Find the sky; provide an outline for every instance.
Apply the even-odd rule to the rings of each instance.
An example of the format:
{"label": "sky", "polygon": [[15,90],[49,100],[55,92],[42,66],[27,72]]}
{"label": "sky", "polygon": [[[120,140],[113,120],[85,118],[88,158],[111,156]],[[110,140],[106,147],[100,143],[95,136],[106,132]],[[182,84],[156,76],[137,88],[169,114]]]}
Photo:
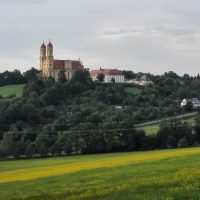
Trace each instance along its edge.
{"label": "sky", "polygon": [[46,44],[50,39],[54,46],[54,57],[57,59],[81,59],[85,67],[90,69],[107,68],[115,68],[127,70],[131,70],[135,72],[149,72],[153,74],[161,74],[168,71],[173,71],[181,75],[187,73],[191,75],[197,75],[200,71],[200,1],[198,0],[0,0],[0,72],[17,69],[25,71],[32,67],[39,68],[39,48],[44,40]]}

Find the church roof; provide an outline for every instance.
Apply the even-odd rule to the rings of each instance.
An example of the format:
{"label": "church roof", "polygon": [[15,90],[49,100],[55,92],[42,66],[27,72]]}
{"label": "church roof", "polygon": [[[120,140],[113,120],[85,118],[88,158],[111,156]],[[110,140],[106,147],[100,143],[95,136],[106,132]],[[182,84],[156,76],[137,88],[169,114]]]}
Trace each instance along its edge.
{"label": "church roof", "polygon": [[[64,69],[65,65],[65,60],[54,60],[53,63],[53,68],[59,70],[60,70]],[[84,68],[83,64],[79,61],[68,61],[71,62],[72,66],[72,68],[73,70],[84,69]]]}
{"label": "church roof", "polygon": [[79,61],[71,61],[72,63],[72,69],[75,70],[80,69],[84,69],[84,68],[83,64]]}
{"label": "church roof", "polygon": [[51,42],[49,41],[48,45],[46,46],[48,47],[53,48],[53,46]]}
{"label": "church roof", "polygon": [[46,46],[43,41],[43,45],[42,43],[41,48],[46,48]]}
{"label": "church roof", "polygon": [[64,69],[65,63],[65,61],[63,60],[54,60],[53,63],[53,68],[56,69],[60,70]]}

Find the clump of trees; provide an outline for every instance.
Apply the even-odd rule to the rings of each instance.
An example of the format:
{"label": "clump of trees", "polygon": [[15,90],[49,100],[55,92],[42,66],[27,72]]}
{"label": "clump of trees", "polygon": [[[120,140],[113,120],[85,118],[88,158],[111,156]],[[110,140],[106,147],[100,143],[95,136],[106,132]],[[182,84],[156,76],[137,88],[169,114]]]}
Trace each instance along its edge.
{"label": "clump of trees", "polygon": [[[76,72],[70,81],[65,81],[61,75],[59,81],[55,82],[52,78],[41,78],[37,76],[25,86],[23,98],[1,103],[0,116],[0,153],[1,157],[13,156],[17,158],[24,157],[31,157],[36,155],[43,156],[51,155],[91,153],[110,152],[136,150],[142,148],[142,140],[145,140],[145,132],[135,130],[133,121],[133,117],[130,110],[116,110],[110,105],[114,104],[122,103],[122,96],[126,94],[124,90],[119,86],[110,85],[107,89],[96,85],[91,79],[87,70],[81,70]],[[102,93],[105,89],[109,91],[109,96],[103,99]]]}
{"label": "clump of trees", "polygon": [[28,82],[32,80],[39,72],[37,69],[33,68],[30,68],[32,69],[25,71],[27,72],[22,73],[18,70],[15,70],[11,72],[10,71],[6,71],[2,73],[0,73],[0,86],[12,85],[17,84],[23,84]]}

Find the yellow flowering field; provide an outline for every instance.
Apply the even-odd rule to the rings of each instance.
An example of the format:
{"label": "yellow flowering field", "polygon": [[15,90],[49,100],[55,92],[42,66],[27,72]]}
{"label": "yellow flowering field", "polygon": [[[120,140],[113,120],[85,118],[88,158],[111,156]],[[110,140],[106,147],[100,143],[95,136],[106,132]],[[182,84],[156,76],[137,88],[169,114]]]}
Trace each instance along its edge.
{"label": "yellow flowering field", "polygon": [[143,152],[129,153],[120,153],[93,155],[77,156],[53,158],[13,161],[0,161],[0,199],[90,199],[189,199],[191,194],[191,199],[200,199],[200,148],[190,148],[182,149]]}

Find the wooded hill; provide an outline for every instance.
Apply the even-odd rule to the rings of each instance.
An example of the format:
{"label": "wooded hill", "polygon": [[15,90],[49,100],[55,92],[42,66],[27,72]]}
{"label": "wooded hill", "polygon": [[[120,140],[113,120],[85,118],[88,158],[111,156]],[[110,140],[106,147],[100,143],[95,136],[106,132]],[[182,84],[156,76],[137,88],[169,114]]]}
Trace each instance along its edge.
{"label": "wooded hill", "polygon": [[[200,135],[198,119],[195,126],[192,127],[185,123],[174,121],[165,123],[157,135],[151,136],[147,136],[144,131],[134,129],[134,125],[138,123],[150,120],[192,111],[192,107],[190,104],[183,109],[180,108],[180,100],[185,97],[200,97],[200,78],[187,75],[181,77],[173,72],[166,73],[161,76],[154,76],[149,74],[150,78],[154,81],[154,85],[146,87],[130,85],[131,84],[104,84],[92,81],[87,70],[77,71],[71,80],[67,81],[62,72],[57,83],[52,78],[42,78],[36,74],[26,85],[22,97],[0,102],[0,153],[1,157],[14,156],[18,158],[21,157],[44,156],[51,155],[93,153],[108,152],[140,150],[181,147],[198,145],[200,141]],[[131,72],[125,72],[130,75]]]}

